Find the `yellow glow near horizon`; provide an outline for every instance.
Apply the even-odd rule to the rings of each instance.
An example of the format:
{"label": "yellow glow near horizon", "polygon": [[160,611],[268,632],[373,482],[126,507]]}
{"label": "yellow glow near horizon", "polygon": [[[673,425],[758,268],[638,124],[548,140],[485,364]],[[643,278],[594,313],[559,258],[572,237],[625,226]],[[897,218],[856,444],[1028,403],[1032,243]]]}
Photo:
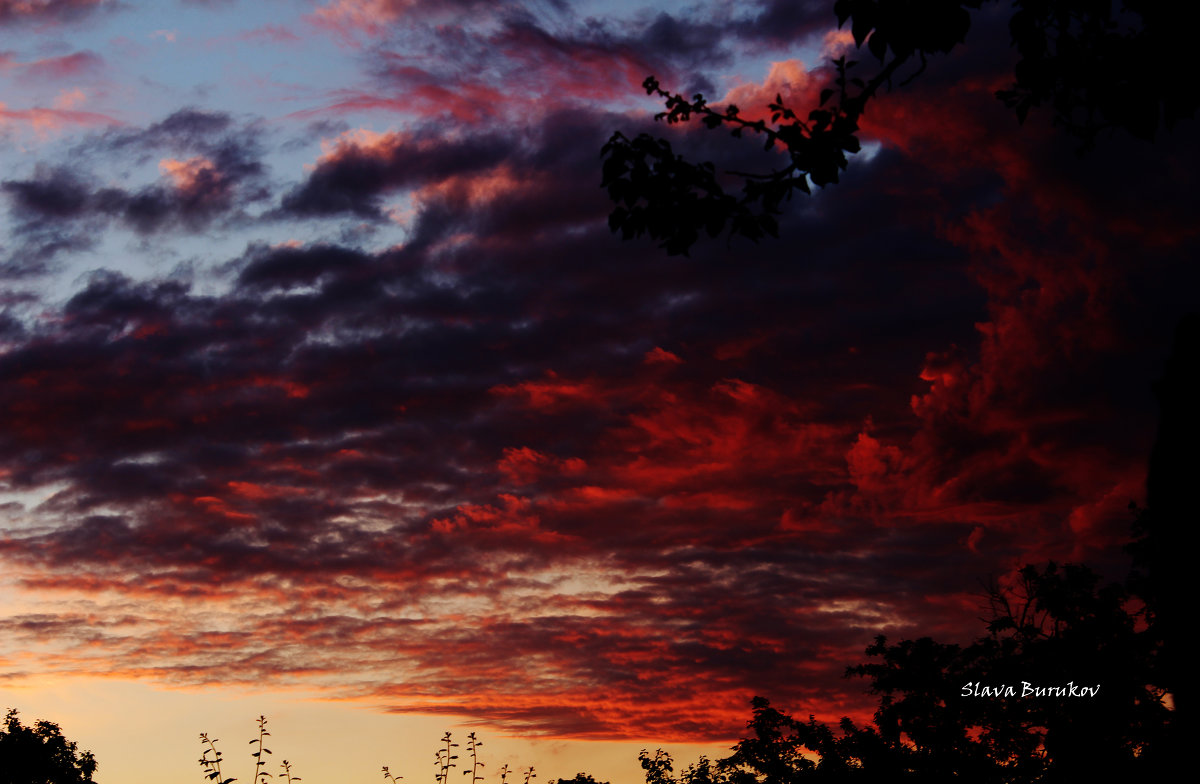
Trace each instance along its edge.
{"label": "yellow glow near horizon", "polygon": [[[509,737],[463,717],[389,714],[364,704],[323,700],[302,694],[286,696],[243,688],[215,687],[159,688],[146,683],[74,675],[40,675],[35,678],[10,680],[0,687],[0,709],[17,708],[25,724],[42,719],[59,723],[66,738],[95,753],[99,766],[94,779],[100,784],[206,784],[200,764],[199,732],[207,732],[223,753],[223,775],[236,777],[239,784],[253,784],[254,762],[248,741],[257,736],[255,718],[262,713],[268,717],[269,772],[277,777],[281,760],[287,759],[304,784],[378,784],[384,764],[406,784],[434,781],[434,755],[443,732],[450,730],[458,743],[459,767],[451,773],[451,784],[461,776],[467,733],[474,730],[483,742],[480,755],[486,784],[498,781],[500,767],[507,763],[514,772],[534,766],[539,784],[585,772],[613,784],[636,784],[643,780],[637,752],[658,745],[651,741],[588,741]],[[679,767],[685,767],[703,754],[713,758],[727,755],[729,745],[667,744]],[[520,784],[522,777],[510,775],[508,782]]]}

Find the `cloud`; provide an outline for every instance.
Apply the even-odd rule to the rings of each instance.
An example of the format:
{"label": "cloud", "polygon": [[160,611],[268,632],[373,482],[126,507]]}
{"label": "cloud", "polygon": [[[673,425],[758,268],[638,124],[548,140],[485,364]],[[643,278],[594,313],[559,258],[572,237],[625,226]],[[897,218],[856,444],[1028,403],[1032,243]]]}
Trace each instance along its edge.
{"label": "cloud", "polygon": [[24,22],[35,23],[56,24],[74,22],[101,11],[111,11],[120,5],[114,0],[0,0],[0,23],[20,23]]}
{"label": "cloud", "polygon": [[71,234],[71,221],[86,221],[98,225],[114,220],[140,234],[150,234],[174,227],[198,232],[218,220],[236,218],[240,208],[266,197],[262,184],[264,172],[253,131],[234,127],[229,117],[185,110],[144,129],[115,129],[85,142],[79,151],[84,160],[99,153],[117,153],[144,156],[153,149],[191,155],[186,158],[165,157],[157,159],[157,183],[135,188],[99,184],[88,174],[86,166],[60,167],[36,166],[31,178],[6,180],[0,186],[8,195],[12,210],[22,221],[18,231],[26,235]]}
{"label": "cloud", "polygon": [[101,113],[76,110],[68,108],[54,108],[36,107],[24,109],[12,109],[0,101],[0,127],[9,126],[28,127],[39,135],[52,131],[57,131],[75,126],[86,127],[117,126],[123,124],[118,119]]}
{"label": "cloud", "polygon": [[186,161],[164,159],[159,165],[168,185],[152,185],[133,191],[121,188],[84,185],[69,174],[59,171],[50,172],[48,180],[6,180],[2,186],[9,194],[15,210],[27,220],[23,230],[27,233],[45,231],[52,219],[116,219],[139,234],[151,234],[170,227],[182,227],[192,231],[203,229],[218,217],[228,214],[234,205],[233,184],[237,181],[230,172],[203,158],[193,158]]}
{"label": "cloud", "polygon": [[272,24],[268,24],[240,35],[238,39],[246,41],[269,41],[275,43],[283,43],[290,44],[299,43],[304,39],[285,26]]}
{"label": "cloud", "polygon": [[774,47],[791,50],[796,49],[796,42],[817,34],[822,34],[836,26],[837,19],[829,3],[811,0],[799,3],[782,0],[762,0],[754,4],[756,10],[737,20],[735,28],[739,36],[766,43]]}
{"label": "cloud", "polygon": [[460,139],[442,139],[428,135],[416,136],[401,133],[381,134],[358,130],[344,134],[334,141],[323,143],[323,153],[306,182],[283,198],[283,211],[299,215],[326,214],[349,212],[366,217],[380,217],[379,197],[384,194],[434,181],[441,181],[460,173],[489,168],[498,163],[511,151],[510,143],[498,135],[468,137]]}
{"label": "cloud", "polygon": [[469,14],[479,7],[486,11],[495,5],[481,0],[454,0],[448,3],[430,2],[426,0],[332,0],[314,11],[309,20],[315,25],[329,29],[347,37],[356,31],[371,36],[383,35],[399,20],[412,17],[444,16],[451,17],[461,14]]}
{"label": "cloud", "polygon": [[104,59],[93,51],[80,51],[68,55],[45,58],[29,62],[16,64],[8,67],[18,66],[23,77],[33,79],[50,81],[91,76],[104,67]]}
{"label": "cloud", "polygon": [[143,128],[130,128],[114,130],[86,143],[89,148],[102,150],[119,151],[150,149],[167,149],[180,152],[189,151],[210,151],[233,140],[245,140],[246,135],[253,132],[248,129],[236,129],[234,120],[228,113],[204,111],[193,108],[185,108],[174,112],[164,119]]}
{"label": "cloud", "polygon": [[24,181],[6,181],[2,187],[10,196],[15,211],[26,217],[74,218],[84,210],[88,197],[87,188],[68,171],[61,169],[43,169],[35,179]]}

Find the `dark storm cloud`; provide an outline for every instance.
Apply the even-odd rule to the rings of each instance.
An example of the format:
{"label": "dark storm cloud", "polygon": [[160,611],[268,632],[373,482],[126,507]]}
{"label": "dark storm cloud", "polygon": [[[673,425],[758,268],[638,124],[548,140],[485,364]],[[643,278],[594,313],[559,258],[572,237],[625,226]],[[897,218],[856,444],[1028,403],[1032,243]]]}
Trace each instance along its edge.
{"label": "dark storm cloud", "polygon": [[20,222],[14,237],[19,243],[9,249],[0,262],[0,275],[10,279],[40,276],[52,269],[56,259],[65,254],[90,248],[96,242],[92,226],[88,225],[92,195],[89,186],[67,170],[39,166],[31,180],[1,182],[0,190],[7,198],[11,212]]}
{"label": "dark storm cloud", "polygon": [[660,12],[647,20],[614,24],[591,19],[564,29],[548,28],[534,15],[514,15],[507,18],[504,28],[489,39],[489,45],[504,47],[520,47],[519,57],[527,59],[549,74],[555,70],[571,75],[580,65],[604,60],[625,61],[644,69],[694,69],[718,66],[729,61],[726,28],[717,22]]}
{"label": "dark storm cloud", "polygon": [[344,142],[321,160],[305,182],[283,198],[283,212],[301,216],[349,212],[368,217],[380,217],[379,198],[382,194],[489,168],[509,157],[514,149],[512,141],[496,134],[448,140],[432,136],[389,134],[365,144]]}
{"label": "dark storm cloud", "polygon": [[9,195],[13,211],[21,217],[34,220],[42,218],[73,219],[84,213],[91,195],[90,189],[70,172],[64,169],[42,169],[37,170],[33,179],[24,181],[9,180],[0,183],[0,187]]}
{"label": "dark storm cloud", "polygon": [[85,143],[88,147],[113,150],[170,150],[174,152],[212,152],[221,145],[229,143],[230,137],[239,139],[245,147],[255,131],[237,127],[232,117],[227,113],[206,111],[193,108],[185,108],[175,112],[161,121],[140,129],[116,129],[91,139]]}
{"label": "dark storm cloud", "polygon": [[501,117],[519,123],[545,109],[604,99],[630,100],[644,94],[640,84],[651,73],[709,88],[711,71],[730,62],[725,28],[720,22],[661,13],[628,22],[541,13],[519,8],[507,8],[489,26],[404,24],[372,49],[368,64],[375,76],[374,88],[336,92],[325,111],[346,112],[373,109],[417,113],[444,126],[448,121],[458,128],[485,125]]}
{"label": "dark storm cloud", "polygon": [[6,309],[0,312],[0,341],[4,342],[15,341],[24,337],[25,333],[25,329],[21,321],[12,314],[8,313]]}
{"label": "dark storm cloud", "polygon": [[44,171],[45,179],[7,180],[1,185],[9,196],[14,212],[24,220],[26,232],[44,231],[53,223],[57,233],[64,238],[70,233],[69,221],[84,219],[116,219],[140,234],[150,234],[168,227],[176,227],[194,231],[204,228],[215,219],[231,212],[240,200],[253,201],[265,194],[252,191],[247,199],[239,193],[241,183],[257,178],[259,165],[235,160],[230,168],[222,168],[224,161],[195,160],[179,163],[181,174],[174,187],[155,185],[133,190],[84,183],[73,174],[58,170]]}
{"label": "dark storm cloud", "polygon": [[[121,129],[94,136],[77,147],[75,152],[85,164],[66,167],[38,165],[29,179],[11,179],[0,183],[14,215],[22,221],[21,232],[25,235],[45,235],[70,246],[77,231],[71,223],[83,220],[102,224],[113,219],[143,235],[174,228],[197,232],[219,219],[235,219],[243,208],[267,197],[260,146],[255,128],[236,125],[228,115],[183,110],[145,129]],[[157,174],[164,182],[137,188],[98,185],[87,171],[86,161],[105,153],[127,154],[145,165],[161,154],[182,156],[157,159]],[[43,240],[42,245],[54,249],[54,241]]]}
{"label": "dark storm cloud", "polygon": [[830,4],[821,0],[806,0],[799,2],[792,0],[764,0],[753,5],[753,9],[730,25],[739,37],[756,42],[766,42],[775,47],[794,50],[797,41],[801,41],[814,34],[819,34],[836,27],[837,19]]}

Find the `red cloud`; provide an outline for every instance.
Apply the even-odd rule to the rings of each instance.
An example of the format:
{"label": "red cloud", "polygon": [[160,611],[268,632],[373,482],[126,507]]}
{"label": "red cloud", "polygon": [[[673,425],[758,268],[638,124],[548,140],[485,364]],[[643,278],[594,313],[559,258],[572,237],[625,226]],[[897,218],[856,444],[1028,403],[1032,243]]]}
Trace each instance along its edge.
{"label": "red cloud", "polygon": [[529,408],[544,412],[580,406],[604,406],[606,398],[610,393],[594,380],[584,380],[572,381],[563,379],[553,371],[547,371],[543,379],[527,381],[514,385],[502,385],[494,387],[490,390],[493,394],[503,398],[512,398]]}
{"label": "red cloud", "polygon": [[680,364],[684,361],[680,357],[673,353],[665,350],[660,347],[655,347],[644,355],[643,361],[647,364]]}
{"label": "red cloud", "polygon": [[582,474],[587,468],[586,462],[578,458],[563,459],[545,454],[526,447],[517,448],[507,447],[504,451],[504,458],[498,462],[497,467],[515,483],[525,485],[541,481],[550,475],[573,476]]}

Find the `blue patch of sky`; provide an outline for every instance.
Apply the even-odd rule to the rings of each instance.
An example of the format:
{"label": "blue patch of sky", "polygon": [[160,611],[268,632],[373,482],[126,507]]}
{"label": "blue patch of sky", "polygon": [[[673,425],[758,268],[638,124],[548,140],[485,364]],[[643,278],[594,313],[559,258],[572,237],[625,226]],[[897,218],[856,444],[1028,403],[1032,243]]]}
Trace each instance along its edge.
{"label": "blue patch of sky", "polygon": [[[79,85],[86,97],[76,108],[107,113],[131,127],[146,127],[185,107],[230,113],[239,124],[261,120],[261,142],[275,199],[249,208],[254,215],[278,205],[277,196],[301,180],[321,152],[321,142],[346,127],[381,132],[404,129],[417,118],[395,109],[335,113],[322,111],[336,101],[340,90],[386,95],[375,73],[377,49],[389,42],[363,40],[361,49],[303,19],[315,3],[253,2],[200,4],[144,2],[126,4],[120,12],[95,15],[85,24],[30,35],[11,50],[20,62],[90,50],[104,59],[100,72],[61,80],[22,80],[15,68],[0,76],[10,110],[52,105],[61,92]],[[62,301],[90,269],[113,266],[135,277],[155,277],[190,270],[198,287],[213,291],[229,282],[212,271],[242,254],[250,241],[274,244],[293,240],[305,243],[336,239],[375,250],[404,240],[404,228],[393,224],[370,230],[357,221],[334,218],[305,221],[253,221],[239,227],[216,226],[192,235],[172,231],[141,238],[118,225],[109,226],[90,251],[73,254],[47,283],[47,299]],[[138,162],[130,156],[75,158],[71,146],[96,130],[70,127],[58,132],[24,132],[0,154],[5,180],[30,177],[38,160],[57,165],[76,163],[100,182],[135,189],[164,179],[157,162],[164,157],[185,158],[189,155],[155,150]],[[747,4],[584,0],[560,10],[551,2],[533,2],[526,7],[549,31],[580,31],[590,18],[601,19],[631,35],[666,12],[682,19],[731,19],[754,12]],[[764,50],[729,41],[732,60],[705,70],[718,93],[744,82],[762,82],[774,61],[796,57],[811,67],[818,62],[820,39],[798,43],[794,51]],[[620,106],[653,112],[653,104],[639,93]],[[279,40],[261,33],[271,27],[290,30],[300,41]],[[414,54],[454,55],[412,44]],[[400,194],[387,202],[402,211],[411,207]],[[484,28],[495,20],[478,18],[462,22]],[[313,130],[313,120],[332,121],[320,130]],[[400,31],[391,43],[408,42]]]}

